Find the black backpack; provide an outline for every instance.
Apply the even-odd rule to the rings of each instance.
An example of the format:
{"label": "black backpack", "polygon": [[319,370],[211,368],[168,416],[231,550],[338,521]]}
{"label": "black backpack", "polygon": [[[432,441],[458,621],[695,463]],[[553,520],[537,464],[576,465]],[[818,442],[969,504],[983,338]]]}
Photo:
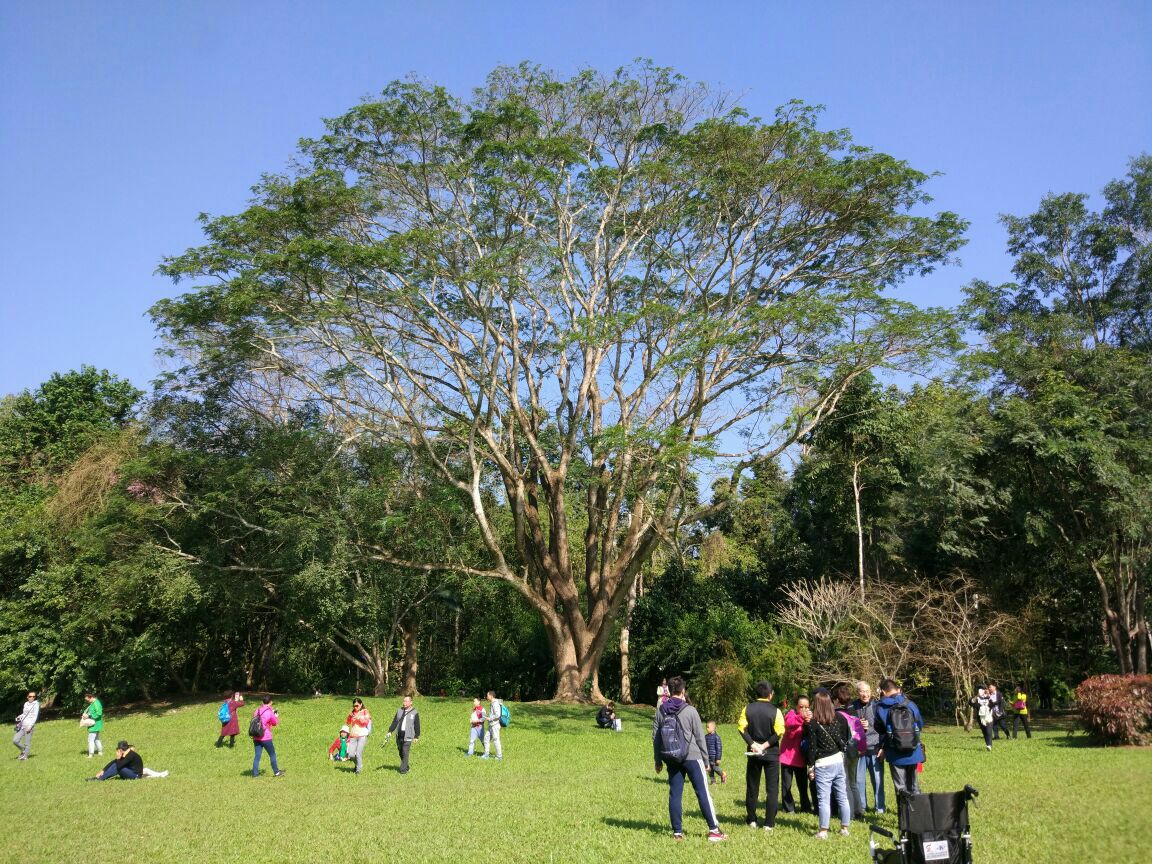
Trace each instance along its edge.
{"label": "black backpack", "polygon": [[908,701],[905,699],[889,708],[887,720],[887,748],[898,753],[911,753],[918,747],[920,739],[920,732]]}
{"label": "black backpack", "polygon": [[663,758],[673,761],[682,762],[687,758],[689,746],[679,722],[679,714],[662,713],[658,729],[660,753]]}
{"label": "black backpack", "polygon": [[259,710],[254,712],[248,728],[248,735],[255,739],[262,738],[265,733],[265,728],[261,718]]}

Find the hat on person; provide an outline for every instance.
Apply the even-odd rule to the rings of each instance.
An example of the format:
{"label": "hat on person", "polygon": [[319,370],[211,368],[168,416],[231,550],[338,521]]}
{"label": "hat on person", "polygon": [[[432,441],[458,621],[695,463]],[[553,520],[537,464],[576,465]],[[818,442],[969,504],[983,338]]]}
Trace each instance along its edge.
{"label": "hat on person", "polygon": [[134,746],[130,744],[125,740],[120,740],[117,744],[115,749],[126,750]]}
{"label": "hat on person", "polygon": [[350,733],[350,729],[348,725],[343,725],[340,729],[340,733]]}

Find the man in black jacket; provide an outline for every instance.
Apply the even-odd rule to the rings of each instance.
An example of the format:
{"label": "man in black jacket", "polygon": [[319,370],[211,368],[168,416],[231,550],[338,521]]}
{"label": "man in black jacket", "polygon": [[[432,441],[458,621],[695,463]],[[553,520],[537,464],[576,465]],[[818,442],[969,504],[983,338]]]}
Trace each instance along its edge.
{"label": "man in black jacket", "polygon": [[759,681],[755,686],[757,700],[746,706],[741,713],[738,728],[747,745],[746,788],[747,824],[753,828],[757,827],[757,811],[760,787],[761,773],[765,774],[767,799],[764,829],[770,832],[774,827],[779,800],[780,765],[779,760],[779,740],[785,729],[782,712],[772,703],[773,687],[768,681]]}

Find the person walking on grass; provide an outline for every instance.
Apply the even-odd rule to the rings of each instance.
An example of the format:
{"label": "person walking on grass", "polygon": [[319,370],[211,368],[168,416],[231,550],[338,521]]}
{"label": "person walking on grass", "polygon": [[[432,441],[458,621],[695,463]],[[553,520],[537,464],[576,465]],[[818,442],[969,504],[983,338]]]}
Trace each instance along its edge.
{"label": "person walking on grass", "polygon": [[479,698],[474,698],[470,718],[470,728],[469,741],[466,755],[470,757],[475,755],[475,749],[478,742],[482,745],[484,738],[484,731],[485,713],[482,702]]}
{"label": "person walking on grass", "polygon": [[273,739],[272,728],[279,725],[278,711],[271,706],[271,696],[264,696],[261,705],[254,712],[253,719],[250,724],[249,733],[253,739],[254,749],[254,757],[252,771],[253,777],[258,777],[260,773],[259,769],[262,753],[267,752],[269,757],[274,777],[281,777],[285,772],[279,769]]}
{"label": "person walking on grass", "polygon": [[421,733],[419,712],[413,707],[412,697],[407,695],[403,697],[401,706],[397,711],[388,730],[388,735],[396,734],[396,742],[400,760],[399,774],[405,774],[409,772],[409,756],[412,745],[418,741]]}
{"label": "person walking on grass", "polygon": [[1031,739],[1031,734],[1029,722],[1028,694],[1022,685],[1015,685],[1012,706],[1012,738],[1017,739],[1019,726],[1022,724],[1027,738]]}
{"label": "person walking on grass", "polygon": [[881,747],[881,738],[876,716],[877,703],[873,698],[871,686],[867,681],[857,681],[857,699],[852,704],[852,710],[863,728],[865,736],[865,751],[858,757],[855,777],[849,776],[850,781],[856,784],[857,801],[867,810],[867,784],[872,786],[875,812],[882,815],[885,811],[885,789],[884,768],[882,759],[877,755]]}
{"label": "person walking on grass", "polygon": [[489,708],[486,718],[486,730],[484,742],[484,752],[481,759],[489,759],[490,745],[494,745],[496,760],[502,760],[501,728],[502,702],[496,698],[495,692],[490,690],[487,694],[489,702]]}
{"label": "person walking on grass", "polygon": [[903,694],[899,685],[892,678],[883,678],[880,683],[882,697],[877,707],[876,718],[882,737],[882,748],[877,755],[888,764],[897,797],[901,793],[916,794],[920,792],[917,766],[924,761],[924,750],[920,737],[923,727],[922,715],[917,706]]}
{"label": "person walking on grass", "polygon": [[348,745],[346,755],[355,761],[355,774],[360,774],[362,770],[363,755],[367,740],[372,728],[372,716],[361,698],[356,697],[353,702],[351,712],[346,719],[346,724],[349,729]]}
{"label": "person walking on grass", "polygon": [[782,799],[782,809],[787,813],[796,812],[796,805],[791,790],[795,778],[801,813],[813,813],[814,809],[809,793],[810,782],[808,776],[806,751],[804,747],[804,739],[807,724],[811,718],[810,701],[807,696],[799,695],[795,701],[795,707],[786,714],[784,720],[784,733],[781,737],[779,746],[780,756]]}
{"label": "person walking on grass", "polygon": [[222,708],[227,710],[227,719],[224,719],[224,710],[221,711],[221,729],[215,745],[218,749],[224,746],[224,739],[228,738],[228,744],[230,748],[234,747],[236,736],[240,734],[239,723],[239,710],[244,704],[243,695],[238,691],[234,691],[226,700]]}
{"label": "person walking on grass", "polygon": [[81,717],[81,725],[86,728],[88,757],[90,760],[94,755],[102,755],[103,751],[100,736],[104,726],[104,709],[101,701],[94,692],[89,691],[84,694],[86,705]]}
{"label": "person walking on grass", "polygon": [[981,730],[987,751],[992,751],[992,742],[993,712],[987,688],[978,688],[977,695],[970,699],[969,704],[975,709],[977,721]]}
{"label": "person walking on grass", "polygon": [[845,771],[845,754],[852,745],[852,732],[845,714],[836,710],[828,690],[822,688],[814,692],[812,718],[808,724],[809,757],[809,777],[817,782],[819,826],[814,838],[825,841],[829,836],[832,802],[836,803],[841,826],[839,832],[840,836],[849,836],[849,826],[852,817],[847,788],[847,777]]}
{"label": "person walking on grass", "polygon": [[998,691],[998,686],[994,683],[989,683],[987,688],[993,715],[993,740],[999,740],[1001,730],[1003,731],[1005,740],[1009,739],[1011,735],[1007,723],[1005,706],[1003,694]]}
{"label": "person walking on grass", "polygon": [[658,774],[665,766],[668,772],[669,790],[669,814],[675,841],[683,841],[682,800],[685,778],[690,781],[709,829],[708,840],[714,842],[727,840],[727,836],[721,831],[705,777],[707,752],[704,729],[699,714],[695,708],[687,703],[684,680],[679,675],[667,680],[669,696],[657,710],[652,733],[655,770]]}
{"label": "person walking on grass", "polygon": [[755,688],[757,699],[743,708],[737,726],[747,746],[746,761],[746,820],[749,827],[758,828],[757,815],[761,776],[764,775],[766,790],[766,809],[763,827],[767,832],[774,829],[779,800],[780,768],[780,739],[785,731],[784,717],[778,707],[772,703],[773,689],[771,683],[762,680],[756,683]]}
{"label": "person walking on grass", "polygon": [[26,698],[26,702],[16,720],[15,734],[12,740],[13,745],[19,750],[18,760],[26,761],[30,752],[34,727],[38,720],[40,709],[36,691],[29,691]]}

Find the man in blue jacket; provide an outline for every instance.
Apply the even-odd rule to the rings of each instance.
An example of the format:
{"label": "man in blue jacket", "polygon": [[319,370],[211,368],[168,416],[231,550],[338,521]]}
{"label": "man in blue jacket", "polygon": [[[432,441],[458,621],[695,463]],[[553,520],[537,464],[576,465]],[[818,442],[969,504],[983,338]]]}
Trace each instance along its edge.
{"label": "man in blue jacket", "polygon": [[924,750],[920,738],[923,727],[922,715],[917,706],[903,694],[899,685],[892,678],[883,678],[880,683],[882,697],[876,708],[876,719],[881,735],[881,748],[876,757],[888,763],[897,797],[901,793],[918,794],[920,790],[918,781],[917,766],[924,761]]}

